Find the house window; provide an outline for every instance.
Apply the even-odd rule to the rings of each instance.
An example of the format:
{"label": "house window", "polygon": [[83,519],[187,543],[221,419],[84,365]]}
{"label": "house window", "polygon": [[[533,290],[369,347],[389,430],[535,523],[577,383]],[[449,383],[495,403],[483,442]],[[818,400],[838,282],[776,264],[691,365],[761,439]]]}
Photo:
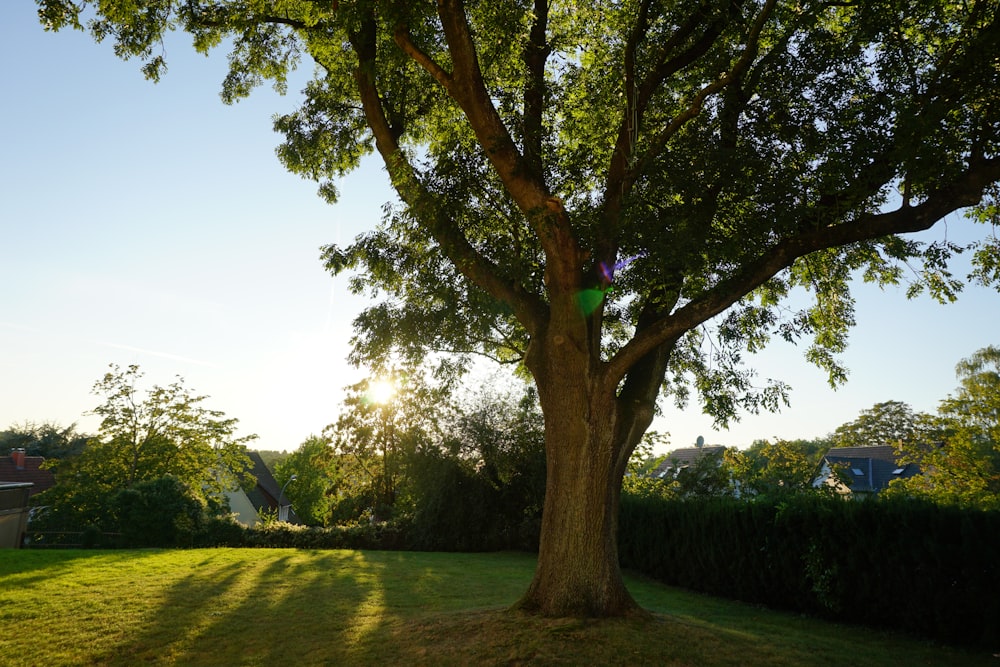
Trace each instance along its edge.
{"label": "house window", "polygon": [[864,474],[862,470],[858,468],[852,468],[852,473],[856,476],[864,476]]}
{"label": "house window", "polygon": [[904,468],[900,467],[900,468],[895,469],[892,474],[897,475],[899,475],[903,473],[904,472]]}

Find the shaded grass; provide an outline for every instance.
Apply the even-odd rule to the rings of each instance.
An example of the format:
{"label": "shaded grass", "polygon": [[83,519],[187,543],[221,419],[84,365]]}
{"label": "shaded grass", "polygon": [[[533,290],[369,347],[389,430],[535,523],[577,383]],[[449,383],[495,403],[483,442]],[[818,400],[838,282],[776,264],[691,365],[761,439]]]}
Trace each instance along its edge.
{"label": "shaded grass", "polygon": [[534,569],[534,557],[521,554],[443,554],[439,553],[220,549],[179,551],[0,551],[0,664],[7,665],[367,665],[374,664],[439,665],[990,665],[1000,667],[998,659],[886,633],[825,623],[673,589],[639,577],[626,578],[638,602],[653,612],[649,617],[595,621],[541,618],[505,611],[525,590]]}

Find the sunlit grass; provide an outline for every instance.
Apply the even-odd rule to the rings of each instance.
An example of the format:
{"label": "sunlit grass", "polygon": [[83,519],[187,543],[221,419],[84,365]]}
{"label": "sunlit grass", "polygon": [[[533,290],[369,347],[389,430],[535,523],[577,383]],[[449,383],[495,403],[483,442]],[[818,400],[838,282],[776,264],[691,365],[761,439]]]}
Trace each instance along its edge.
{"label": "sunlit grass", "polygon": [[219,549],[180,551],[0,551],[0,665],[114,665],[155,664],[202,665],[662,665],[999,665],[993,657],[936,646],[909,638],[821,622],[693,594],[634,577],[628,579],[630,589],[652,617],[604,621],[538,618],[505,611],[527,587],[533,571],[533,557],[520,554],[442,554],[436,553]]}

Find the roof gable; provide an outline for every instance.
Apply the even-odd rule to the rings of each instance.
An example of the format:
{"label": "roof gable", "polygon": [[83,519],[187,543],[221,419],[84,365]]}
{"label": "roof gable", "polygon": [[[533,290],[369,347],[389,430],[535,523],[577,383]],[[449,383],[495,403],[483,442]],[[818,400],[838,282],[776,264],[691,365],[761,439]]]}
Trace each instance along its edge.
{"label": "roof gable", "polygon": [[289,506],[289,522],[294,523],[300,523],[291,506],[291,502],[280,487],[258,452],[249,451],[248,455],[252,463],[251,473],[256,479],[256,484],[252,487],[244,483],[244,492],[256,510],[263,509],[274,510],[279,508],[279,495],[280,497],[280,506]]}

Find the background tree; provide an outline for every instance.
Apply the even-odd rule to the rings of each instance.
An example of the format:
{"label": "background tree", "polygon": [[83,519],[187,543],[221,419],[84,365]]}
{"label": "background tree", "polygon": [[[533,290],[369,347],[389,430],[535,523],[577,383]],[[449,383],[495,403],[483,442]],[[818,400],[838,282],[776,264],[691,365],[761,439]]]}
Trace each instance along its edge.
{"label": "background tree", "polygon": [[667,459],[667,454],[657,455],[653,452],[657,449],[669,449],[669,434],[655,431],[647,431],[642,439],[633,452],[623,481],[622,489],[624,493],[636,496],[650,496],[671,497],[668,486],[652,476],[653,472],[661,463]]}
{"label": "background tree", "polygon": [[112,365],[110,371],[94,385],[93,392],[105,400],[92,413],[103,417],[97,435],[90,439],[80,456],[57,463],[55,486],[37,496],[37,504],[49,506],[48,520],[65,526],[108,525],[113,519],[112,500],[117,492],[147,482],[170,476],[209,506],[220,509],[222,496],[251,465],[244,446],[256,436],[236,436],[237,420],[200,405],[208,397],[192,395],[180,379],[166,387],[155,385],[142,396],[138,385],[143,375],[138,366],[133,365],[124,370]]}
{"label": "background tree", "polygon": [[[434,446],[441,441],[440,420],[447,409],[449,395],[446,388],[433,386],[416,372],[406,373],[397,371],[386,374],[382,379],[372,378],[349,387],[344,403],[344,410],[336,422],[325,429],[323,435],[332,445],[339,460],[339,497],[348,504],[369,511],[375,520],[389,520],[399,508],[397,502],[406,498],[399,493],[407,485],[406,459],[415,452]],[[367,507],[358,506],[361,499],[367,499]]]}
{"label": "background tree", "polygon": [[5,453],[9,450],[23,448],[27,456],[40,456],[50,459],[61,459],[70,458],[81,453],[90,436],[76,432],[76,424],[65,427],[49,422],[38,424],[26,422],[22,425],[15,424],[0,433],[0,453]]}
{"label": "background tree", "polygon": [[289,455],[288,451],[268,450],[253,450],[258,454],[265,465],[269,470],[274,471],[276,470],[278,465],[286,459]]}
{"label": "background tree", "polygon": [[732,450],[723,449],[718,451],[708,452],[698,458],[690,465],[682,467],[664,480],[673,495],[682,499],[687,498],[718,496],[734,496],[737,491],[732,466]]}
{"label": "background tree", "polygon": [[540,515],[544,496],[545,480],[544,420],[539,408],[537,393],[530,387],[506,391],[494,389],[500,382],[486,383],[463,404],[459,405],[448,429],[448,445],[458,456],[473,462],[479,474],[487,480],[492,488],[504,496],[502,515],[530,514]]}
{"label": "background tree", "polygon": [[286,487],[286,494],[294,507],[296,515],[307,525],[316,526],[328,526],[332,515],[332,507],[340,474],[337,455],[328,438],[313,435],[308,438],[294,451],[283,458],[274,469],[274,476],[279,485],[285,485],[293,474],[297,477],[295,481]]}
{"label": "background tree", "polygon": [[[946,267],[958,247],[947,243],[924,245],[898,235],[928,229],[950,213],[985,202],[978,221],[993,222],[1000,167],[1000,32],[997,0],[776,3],[772,0],[578,2],[382,1],[316,3],[311,1],[163,0],[156,5],[112,0],[98,4],[87,26],[96,39],[110,38],[118,55],[142,57],[146,75],[156,80],[165,68],[161,41],[166,30],[186,29],[201,52],[224,42],[233,46],[222,98],[237,100],[266,78],[283,88],[288,70],[306,53],[319,65],[300,110],[275,122],[287,139],[278,154],[291,170],[320,181],[322,194],[335,199],[334,181],[374,149],[381,157],[402,203],[380,228],[345,248],[327,247],[326,263],[333,273],[358,268],[353,289],[375,293],[374,305],[358,320],[355,360],[420,359],[428,350],[482,353],[500,361],[521,360],[536,384],[545,419],[547,486],[537,571],[520,607],[554,615],[624,615],[635,608],[617,567],[616,540],[620,486],[631,454],[650,424],[662,388],[683,403],[693,385],[704,408],[723,424],[742,410],[776,409],[787,395],[780,381],[758,388],[741,357],[776,336],[813,339],[806,354],[837,382],[846,378],[836,359],[855,320],[847,283],[858,273],[881,284],[902,281],[905,265],[918,267],[913,293],[925,290],[946,301],[961,287]],[[40,0],[40,18],[48,28],[84,27],[84,5],[66,0]],[[974,251],[975,279],[997,283],[999,241],[989,235]],[[810,291],[815,304],[788,316],[778,306],[795,287]]]}
{"label": "background tree", "polygon": [[875,404],[872,408],[862,411],[859,417],[855,420],[839,426],[830,437],[833,447],[857,447],[890,445],[899,447],[925,443],[934,436],[933,416],[922,413],[914,413],[908,404],[897,401],[889,401]]}
{"label": "background tree", "polygon": [[951,503],[1000,510],[1000,347],[989,346],[960,361],[955,370],[960,383],[956,392],[940,403],[938,423],[940,439],[907,443],[903,447],[905,461],[918,463],[923,474],[908,479],[894,481],[889,488],[894,492],[922,496],[944,503]]}
{"label": "background tree", "polygon": [[773,443],[766,440],[757,440],[745,451],[730,451],[728,459],[731,470],[741,496],[753,496],[795,493],[812,490],[812,482],[819,470],[819,460],[827,450],[822,441],[788,441],[780,439]]}

